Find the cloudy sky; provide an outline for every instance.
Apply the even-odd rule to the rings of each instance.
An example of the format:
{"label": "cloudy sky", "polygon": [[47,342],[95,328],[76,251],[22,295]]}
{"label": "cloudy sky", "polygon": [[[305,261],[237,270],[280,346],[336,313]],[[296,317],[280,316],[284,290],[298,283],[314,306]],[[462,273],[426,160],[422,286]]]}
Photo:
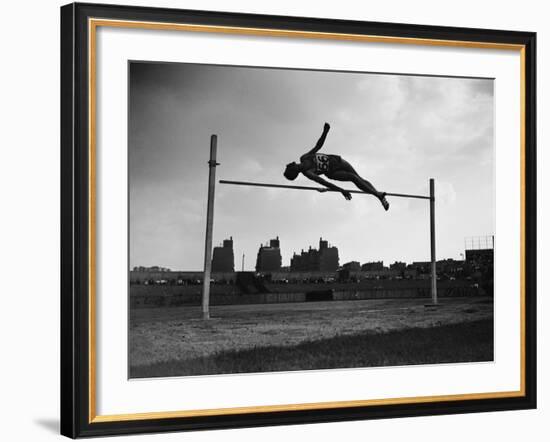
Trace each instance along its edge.
{"label": "cloudy sky", "polygon": [[[217,178],[286,184],[282,173],[285,166],[315,145],[325,121],[332,125],[322,152],[341,155],[381,191],[427,194],[429,177],[436,178],[437,258],[461,258],[465,237],[494,234],[494,110],[492,80],[369,74],[184,64],[130,63],[129,171],[130,183],[130,267],[158,265],[180,270],[201,270],[203,262],[210,134],[218,134],[218,159]],[[429,260],[429,208],[426,201],[387,197],[391,207],[387,213],[373,196],[356,195],[348,202],[340,194],[216,185],[214,245],[233,235],[237,269],[245,253],[245,269],[253,270],[259,245],[278,235],[281,240],[283,265],[287,265],[293,252],[317,245],[321,236],[339,248],[341,264],[353,260],[360,261],[383,260],[387,264],[396,261]],[[302,175],[293,184],[312,185]]]}

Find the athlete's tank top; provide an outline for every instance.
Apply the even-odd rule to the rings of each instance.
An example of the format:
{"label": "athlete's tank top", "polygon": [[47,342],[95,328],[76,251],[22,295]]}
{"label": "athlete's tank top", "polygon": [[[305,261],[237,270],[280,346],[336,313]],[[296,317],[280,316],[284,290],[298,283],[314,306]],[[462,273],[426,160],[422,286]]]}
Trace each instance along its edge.
{"label": "athlete's tank top", "polygon": [[313,155],[313,159],[315,167],[315,172],[318,174],[324,174],[338,168],[339,164],[341,160],[341,157],[337,155],[331,155],[333,154],[327,155],[317,153]]}

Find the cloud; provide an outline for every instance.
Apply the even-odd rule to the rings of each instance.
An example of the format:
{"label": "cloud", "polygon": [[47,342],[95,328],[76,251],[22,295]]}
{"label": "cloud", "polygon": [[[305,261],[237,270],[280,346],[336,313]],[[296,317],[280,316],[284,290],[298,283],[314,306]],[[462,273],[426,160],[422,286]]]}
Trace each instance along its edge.
{"label": "cloud", "polygon": [[456,202],[457,194],[454,187],[452,183],[443,181],[438,181],[435,190],[435,197],[438,205],[451,205]]}
{"label": "cloud", "polygon": [[242,169],[247,173],[246,177],[254,177],[259,175],[263,172],[264,168],[260,163],[260,162],[256,160],[253,158],[247,157],[249,158],[245,158],[242,164]]}

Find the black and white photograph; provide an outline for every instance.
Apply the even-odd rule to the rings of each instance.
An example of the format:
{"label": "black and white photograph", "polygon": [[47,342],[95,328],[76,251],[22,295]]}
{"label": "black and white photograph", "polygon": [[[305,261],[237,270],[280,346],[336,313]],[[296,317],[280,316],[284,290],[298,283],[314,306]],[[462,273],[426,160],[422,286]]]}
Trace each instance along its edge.
{"label": "black and white photograph", "polygon": [[493,252],[495,246],[494,83],[492,78],[445,77],[218,65],[130,61],[129,70],[128,168],[129,172],[129,378],[138,378],[481,362],[494,361]]}
{"label": "black and white photograph", "polygon": [[550,431],[550,385],[543,374],[550,365],[548,283],[544,262],[550,262],[550,238],[543,227],[550,218],[550,175],[545,166],[550,160],[550,130],[544,130],[550,104],[549,72],[550,22],[545,3],[528,0],[508,8],[496,0],[449,3],[433,0],[376,2],[222,1],[101,0],[90,3],[34,0],[4,3],[2,88],[1,262],[2,321],[2,440],[42,442],[110,437],[112,441],[259,442],[327,442],[357,440],[392,442],[539,441]]}

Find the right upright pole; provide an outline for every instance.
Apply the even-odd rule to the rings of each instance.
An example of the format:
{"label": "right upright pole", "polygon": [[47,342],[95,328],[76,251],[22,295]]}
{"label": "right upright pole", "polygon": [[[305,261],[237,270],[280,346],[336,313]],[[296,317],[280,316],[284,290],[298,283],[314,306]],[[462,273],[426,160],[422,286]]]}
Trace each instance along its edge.
{"label": "right upright pole", "polygon": [[432,302],[435,306],[438,302],[437,295],[437,284],[436,261],[435,234],[435,198],[434,179],[430,178],[429,182],[430,188],[430,232],[431,254],[431,290]]}

